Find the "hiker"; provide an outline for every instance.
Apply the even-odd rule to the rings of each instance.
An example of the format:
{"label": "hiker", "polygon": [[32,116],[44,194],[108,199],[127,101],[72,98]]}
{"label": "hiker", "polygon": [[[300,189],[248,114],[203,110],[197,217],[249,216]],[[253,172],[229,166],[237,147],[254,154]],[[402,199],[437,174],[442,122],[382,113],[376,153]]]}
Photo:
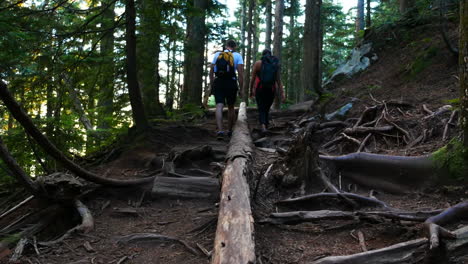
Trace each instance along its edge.
{"label": "hiker", "polygon": [[[236,42],[232,40],[228,40],[226,43],[226,49],[216,53],[213,59],[209,75],[212,88],[212,92],[215,98],[216,108],[217,138],[222,139],[225,135],[230,136],[235,122],[235,114],[234,105],[236,101],[238,90],[238,83],[242,90],[243,70],[243,60],[241,55],[235,51],[237,46]],[[226,133],[223,129],[223,108],[226,103],[228,107],[228,129]],[[236,75],[236,70],[238,74],[238,78]]]}
{"label": "hiker", "polygon": [[259,114],[259,121],[261,125],[262,133],[266,133],[268,131],[269,119],[269,112],[277,93],[281,92],[281,99],[284,103],[285,97],[280,77],[280,68],[279,61],[276,57],[272,56],[270,49],[265,49],[262,53],[262,59],[258,61],[257,60],[253,66],[250,87],[250,98],[255,97]]}

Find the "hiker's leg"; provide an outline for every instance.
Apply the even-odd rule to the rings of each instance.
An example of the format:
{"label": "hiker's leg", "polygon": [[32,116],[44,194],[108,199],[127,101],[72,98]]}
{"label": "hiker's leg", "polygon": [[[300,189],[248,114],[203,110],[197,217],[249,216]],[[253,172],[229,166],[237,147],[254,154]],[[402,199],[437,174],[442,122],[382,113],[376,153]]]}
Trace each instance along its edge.
{"label": "hiker's leg", "polygon": [[228,105],[228,130],[231,131],[232,131],[234,125],[236,120],[235,120],[236,118],[234,104],[230,105]]}
{"label": "hiker's leg", "polygon": [[269,113],[272,105],[275,99],[275,97],[274,93],[270,93],[272,94],[265,95],[265,122],[266,128],[268,128],[269,122]]}
{"label": "hiker's leg", "polygon": [[216,110],[215,114],[216,118],[216,122],[218,131],[223,131],[223,107],[224,107],[223,103],[217,103],[216,106]]}
{"label": "hiker's leg", "polygon": [[266,128],[267,120],[267,109],[268,105],[266,101],[265,100],[265,96],[262,92],[261,89],[256,95],[257,107],[259,114],[259,123],[261,124],[262,128],[262,129]]}

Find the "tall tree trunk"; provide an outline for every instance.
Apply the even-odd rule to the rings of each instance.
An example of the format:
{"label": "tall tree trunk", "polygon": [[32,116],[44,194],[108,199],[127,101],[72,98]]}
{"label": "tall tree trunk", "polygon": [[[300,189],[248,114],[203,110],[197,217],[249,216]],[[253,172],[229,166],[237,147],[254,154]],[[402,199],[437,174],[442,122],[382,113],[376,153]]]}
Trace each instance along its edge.
{"label": "tall tree trunk", "polygon": [[171,47],[172,52],[171,67],[171,79],[170,88],[166,97],[166,101],[165,105],[167,109],[172,110],[173,108],[175,92],[176,92],[176,73],[178,70],[178,68],[176,64],[177,59],[176,54],[177,46],[177,42],[174,40],[172,44],[172,49]]}
{"label": "tall tree trunk", "polygon": [[[273,50],[273,55],[277,57],[281,64],[282,54],[282,46],[283,24],[284,2],[284,0],[276,0],[275,13],[274,35]],[[277,90],[276,88],[276,97],[274,105],[275,110],[276,109],[280,109],[281,95],[278,88]]]}
{"label": "tall tree trunk", "polygon": [[[295,25],[296,19],[295,14],[296,16],[295,10],[291,10],[289,27],[290,37],[289,49],[288,62],[287,73],[288,79],[286,83],[287,93],[287,98],[290,100],[295,100],[295,91],[297,87],[294,86],[295,79],[294,76],[295,64],[297,53],[296,46],[297,38],[296,40]],[[291,8],[295,8],[295,5],[298,0],[291,0]]]}
{"label": "tall tree trunk", "polygon": [[371,26],[371,0],[367,0],[366,17],[366,28],[370,28]]}
{"label": "tall tree trunk", "polygon": [[187,39],[185,45],[184,83],[182,102],[184,104],[189,103],[197,105],[202,105],[202,99],[203,70],[204,54],[204,47],[206,30],[205,25],[206,9],[208,4],[208,0],[194,0],[190,2],[192,7],[189,11],[187,19]]}
{"label": "tall tree trunk", "polygon": [[399,9],[401,14],[406,14],[410,9],[414,7],[414,0],[399,0]]}
{"label": "tall tree trunk", "polygon": [[140,20],[139,33],[137,42],[138,74],[139,85],[141,90],[143,102],[147,116],[164,116],[165,112],[159,100],[160,80],[159,70],[160,52],[160,45],[161,9],[162,0],[141,0],[140,11]]}
{"label": "tall tree trunk", "polygon": [[211,94],[211,90],[210,85],[208,81],[208,73],[210,69],[211,63],[206,59],[210,56],[208,54],[209,48],[208,46],[209,42],[208,34],[205,38],[205,42],[204,53],[205,51],[204,59],[205,57],[204,64],[204,73],[203,75],[205,76],[204,81],[203,88],[204,86],[203,101],[202,103],[205,108],[208,108],[208,104],[209,98]]}
{"label": "tall tree trunk", "polygon": [[357,4],[357,8],[356,25],[356,31],[357,33],[362,30],[364,30],[364,0],[358,0]]}
{"label": "tall tree trunk", "polygon": [[136,27],[135,25],[136,15],[135,3],[134,0],[127,0],[126,5],[125,14],[126,12],[126,57],[127,83],[130,100],[132,111],[133,120],[135,124],[137,130],[141,131],[147,129],[149,125],[144,106],[142,100],[141,92],[139,86],[137,78],[137,65],[136,42],[136,37],[135,33]]}
{"label": "tall tree trunk", "polygon": [[320,98],[322,92],[320,77],[320,68],[321,60],[320,56],[321,38],[320,34],[321,32],[321,23],[320,18],[322,0],[306,0],[306,9],[305,13],[306,17],[304,26],[303,49],[302,86],[303,84],[304,97],[307,101],[313,99],[313,94],[316,93]]}
{"label": "tall tree trunk", "polygon": [[[102,14],[102,27],[109,30],[104,33],[104,34],[100,44],[100,50],[103,61],[101,65],[102,69],[101,75],[102,77],[99,84],[100,90],[98,96],[98,108],[97,129],[107,129],[111,128],[111,122],[113,115],[114,84],[115,65],[114,60],[114,24],[115,14],[114,10],[115,4],[111,4]],[[103,1],[103,5],[108,5],[113,1],[107,0]],[[94,98],[92,98],[93,102]]]}
{"label": "tall tree trunk", "polygon": [[257,60],[257,56],[259,47],[259,31],[260,21],[259,12],[255,12],[253,16],[254,16],[253,20],[254,22],[253,41],[253,47],[252,58],[252,62],[254,62]]}
{"label": "tall tree trunk", "polygon": [[242,57],[245,58],[246,52],[245,40],[246,34],[247,15],[248,10],[246,2],[246,0],[242,0],[240,1],[241,5],[241,29],[241,40],[240,47],[242,50]]}
{"label": "tall tree trunk", "polygon": [[248,22],[247,48],[247,53],[245,61],[245,68],[243,86],[244,96],[243,101],[248,102],[249,93],[250,75],[251,70],[252,50],[252,43],[254,30],[253,23],[253,12],[255,8],[256,0],[249,0],[249,6],[247,22]]}
{"label": "tall tree trunk", "polygon": [[460,118],[461,127],[463,132],[463,143],[466,149],[468,149],[468,0],[460,0],[460,29],[459,48],[459,52],[460,92],[460,107],[461,111]]}
{"label": "tall tree trunk", "polygon": [[265,48],[271,50],[271,46],[272,38],[271,40],[272,28],[272,4],[271,0],[266,0],[266,10],[265,8],[266,16],[266,27],[265,31],[266,35],[265,42]]}

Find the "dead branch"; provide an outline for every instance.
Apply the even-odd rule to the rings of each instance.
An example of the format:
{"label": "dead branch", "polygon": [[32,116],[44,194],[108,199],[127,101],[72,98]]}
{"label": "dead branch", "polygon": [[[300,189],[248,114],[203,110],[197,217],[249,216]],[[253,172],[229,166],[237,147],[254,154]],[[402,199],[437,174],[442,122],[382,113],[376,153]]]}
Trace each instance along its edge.
{"label": "dead branch", "polygon": [[315,203],[319,203],[325,200],[330,200],[330,199],[334,201],[338,199],[342,196],[346,197],[352,200],[356,203],[358,203],[360,207],[366,206],[386,208],[390,208],[385,203],[375,198],[367,197],[352,193],[340,193],[339,195],[336,193],[320,193],[316,194],[313,194],[300,197],[283,200],[276,203],[278,205],[287,206],[291,206],[304,204]]}
{"label": "dead branch", "polygon": [[361,141],[360,141],[357,139],[349,136],[344,133],[341,133],[341,137],[342,136],[346,139],[347,139],[352,142],[358,144],[356,145],[360,145],[362,144]]}
{"label": "dead branch", "polygon": [[[425,258],[430,257],[428,244],[429,240],[426,238],[422,238],[396,244],[391,246],[379,249],[356,254],[345,256],[334,256],[323,258],[311,263],[316,264],[348,264],[352,263],[367,264],[381,264],[422,263]],[[449,256],[458,256],[466,254],[466,247],[468,244],[468,227],[464,227],[452,232],[456,235],[457,239],[445,241],[447,242],[445,248]]]}
{"label": "dead branch", "polygon": [[452,106],[450,105],[444,105],[431,114],[423,118],[423,120],[425,120],[436,117],[449,111],[452,110]]}
{"label": "dead branch", "polygon": [[22,201],[18,204],[5,212],[4,213],[0,215],[0,220],[5,217],[9,215],[26,204],[34,198],[34,196],[32,195],[26,198],[26,199]]}
{"label": "dead branch", "polygon": [[174,242],[178,243],[182,245],[192,253],[195,255],[199,255],[198,251],[192,247],[186,242],[183,240],[176,238],[159,234],[149,233],[133,233],[135,234],[131,234],[118,238],[117,243],[122,244],[127,244],[141,242]]}
{"label": "dead branch", "polygon": [[259,223],[263,224],[270,223],[268,224],[285,225],[294,225],[306,222],[317,222],[317,221],[333,219],[333,220],[340,219],[349,220],[355,218],[355,212],[340,211],[322,210],[316,211],[301,211],[278,213],[273,213],[267,218],[260,221]]}
{"label": "dead branch", "polygon": [[366,244],[365,241],[364,235],[362,231],[358,231],[358,235],[359,243],[363,252],[366,252],[367,250]]}
{"label": "dead branch", "polygon": [[393,129],[395,127],[391,126],[373,127],[368,127],[358,126],[356,127],[350,128],[346,128],[343,132],[347,134],[358,134],[374,132],[387,132]]}
{"label": "dead branch", "polygon": [[432,115],[435,113],[429,109],[424,103],[422,106],[423,111],[427,113],[428,115]]}
{"label": "dead branch", "polygon": [[365,147],[367,142],[370,138],[372,134],[373,133],[369,133],[364,139],[360,145],[357,151],[357,152],[361,152]]}
{"label": "dead branch", "polygon": [[380,107],[378,106],[374,106],[370,107],[365,107],[367,108],[363,111],[358,120],[354,125],[353,128],[355,128],[359,126],[361,124],[365,117],[369,112],[373,112],[377,110]]}
{"label": "dead branch", "polygon": [[451,115],[449,119],[445,125],[442,138],[443,141],[447,140],[448,134],[449,126],[453,121],[453,120],[457,114],[458,112],[458,110],[454,110]]}

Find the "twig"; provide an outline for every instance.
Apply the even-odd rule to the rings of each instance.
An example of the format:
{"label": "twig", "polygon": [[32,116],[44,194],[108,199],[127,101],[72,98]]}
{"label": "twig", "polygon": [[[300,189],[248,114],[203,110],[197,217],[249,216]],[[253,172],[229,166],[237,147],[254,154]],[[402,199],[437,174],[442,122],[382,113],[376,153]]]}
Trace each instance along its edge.
{"label": "twig", "polygon": [[367,250],[366,244],[365,241],[364,235],[362,231],[358,231],[358,233],[359,243],[363,252],[366,252]]}
{"label": "twig", "polygon": [[367,142],[370,138],[372,134],[373,133],[369,133],[364,139],[360,145],[357,151],[357,152],[361,152],[365,147]]}
{"label": "twig", "polygon": [[443,141],[447,140],[448,134],[449,125],[453,122],[453,120],[458,112],[458,110],[454,110],[451,115],[449,120],[448,121],[445,125],[442,139]]}
{"label": "twig", "polygon": [[347,135],[345,133],[341,133],[342,136],[347,139],[357,144],[357,145],[361,145],[362,143],[357,139]]}
{"label": "twig", "polygon": [[424,103],[422,106],[423,111],[427,113],[428,115],[432,115],[435,113],[429,109]]}
{"label": "twig", "polygon": [[34,195],[31,195],[17,205],[13,207],[1,215],[0,214],[0,219],[1,219],[7,216],[21,207],[26,204],[34,198]]}

